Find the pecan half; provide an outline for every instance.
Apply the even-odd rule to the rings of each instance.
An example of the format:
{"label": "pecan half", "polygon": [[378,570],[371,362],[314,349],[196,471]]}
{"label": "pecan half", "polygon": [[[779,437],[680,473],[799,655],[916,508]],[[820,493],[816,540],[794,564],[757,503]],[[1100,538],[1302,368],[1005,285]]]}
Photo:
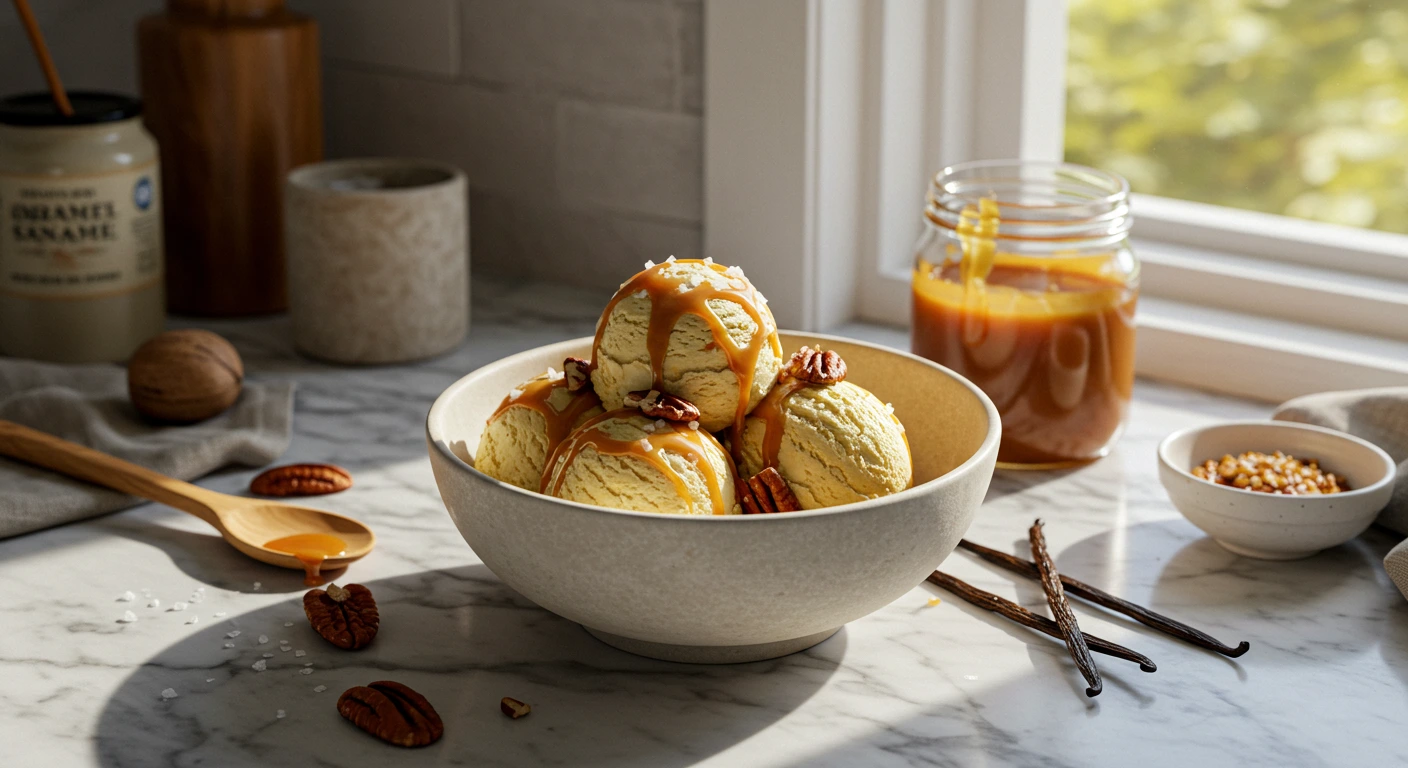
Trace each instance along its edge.
{"label": "pecan half", "polygon": [[519,700],[509,697],[505,697],[501,699],[501,711],[507,716],[513,719],[517,719],[528,715],[531,711],[531,706]]}
{"label": "pecan half", "polygon": [[765,514],[800,511],[802,507],[785,480],[775,468],[768,467],[741,484],[740,491],[741,502],[745,514]]}
{"label": "pecan half", "polygon": [[819,351],[803,345],[790,359],[784,370],[785,374],[806,382],[818,384],[826,384],[839,383],[845,379],[847,372],[846,364],[839,354],[834,351]]}
{"label": "pecan half", "polygon": [[575,393],[591,386],[591,370],[590,363],[580,358],[569,357],[564,360],[564,369],[567,388],[569,392]]}
{"label": "pecan half", "polygon": [[444,731],[443,721],[428,700],[422,695],[405,685],[394,681],[379,681],[348,689],[338,698],[337,709],[342,716],[364,731],[390,744],[405,747],[426,746],[440,739]]}
{"label": "pecan half", "polygon": [[624,399],[624,406],[630,408],[638,408],[646,415],[654,418],[677,422],[689,422],[699,419],[700,411],[694,404],[675,395],[651,389],[647,391],[634,391],[627,394]]}
{"label": "pecan half", "polygon": [[255,477],[250,483],[250,491],[258,495],[279,497],[324,495],[338,492],[351,488],[353,481],[350,472],[340,467],[328,464],[294,464],[269,469]]}
{"label": "pecan half", "polygon": [[339,648],[354,650],[365,647],[373,641],[379,628],[379,613],[374,599],[369,589],[359,584],[349,584],[344,588],[331,583],[326,589],[312,589],[304,595],[303,602],[305,613],[315,631],[325,639]]}

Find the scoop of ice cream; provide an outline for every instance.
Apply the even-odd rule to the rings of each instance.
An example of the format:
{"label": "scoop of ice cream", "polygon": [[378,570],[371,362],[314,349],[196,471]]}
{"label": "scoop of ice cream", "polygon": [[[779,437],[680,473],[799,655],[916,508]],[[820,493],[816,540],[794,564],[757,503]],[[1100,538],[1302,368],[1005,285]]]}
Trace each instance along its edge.
{"label": "scoop of ice cream", "polygon": [[677,514],[739,514],[731,465],[724,448],[705,430],[678,423],[652,419],[632,410],[611,411],[584,424],[567,438],[550,459],[552,465],[543,489],[548,494],[572,501],[619,509]]}
{"label": "scoop of ice cream", "polygon": [[748,478],[772,463],[784,478],[805,510],[855,502],[891,494],[909,487],[912,475],[911,458],[901,423],[894,417],[892,408],[861,387],[845,382],[817,386],[785,378],[746,421],[742,438],[740,474]]}
{"label": "scoop of ice cream", "polygon": [[474,462],[477,469],[494,478],[532,491],[539,491],[547,456],[574,428],[603,412],[599,399],[590,388],[574,394],[568,391],[566,381],[560,373],[548,373],[530,380],[511,392],[488,422],[480,439]]}
{"label": "scoop of ice cream", "polygon": [[593,386],[607,409],[621,408],[627,392],[656,389],[687,399],[700,409],[702,428],[714,432],[735,424],[741,398],[745,401],[744,413],[752,410],[771,387],[782,363],[775,322],[765,300],[738,268],[691,260],[650,266],[623,285],[602,315],[594,348]]}

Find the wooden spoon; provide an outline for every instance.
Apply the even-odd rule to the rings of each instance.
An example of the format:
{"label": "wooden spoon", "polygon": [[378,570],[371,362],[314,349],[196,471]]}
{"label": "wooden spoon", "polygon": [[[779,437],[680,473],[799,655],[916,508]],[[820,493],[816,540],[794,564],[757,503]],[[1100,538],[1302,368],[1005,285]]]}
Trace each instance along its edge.
{"label": "wooden spoon", "polygon": [[323,534],[338,537],[347,544],[343,552],[317,562],[325,570],[340,569],[368,554],[375,545],[375,534],[362,522],[330,512],[277,502],[234,496],[215,492],[161,474],[101,452],[11,422],[0,420],[0,454],[75,478],[164,504],[193,515],[214,526],[228,543],[251,558],[276,566],[307,571],[311,581],[318,569],[289,553],[266,548],[265,544],[284,537],[302,534]]}

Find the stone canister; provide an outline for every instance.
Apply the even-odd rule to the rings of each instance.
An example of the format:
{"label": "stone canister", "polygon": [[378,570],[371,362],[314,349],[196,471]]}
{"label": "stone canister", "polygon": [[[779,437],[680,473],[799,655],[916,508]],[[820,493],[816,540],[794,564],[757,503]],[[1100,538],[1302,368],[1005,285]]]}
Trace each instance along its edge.
{"label": "stone canister", "polygon": [[289,172],[285,192],[285,229],[290,313],[295,345],[304,354],[331,362],[355,364],[384,364],[422,359],[449,351],[462,341],[469,327],[467,183],[463,171],[430,161],[384,158],[330,161],[301,167]]}

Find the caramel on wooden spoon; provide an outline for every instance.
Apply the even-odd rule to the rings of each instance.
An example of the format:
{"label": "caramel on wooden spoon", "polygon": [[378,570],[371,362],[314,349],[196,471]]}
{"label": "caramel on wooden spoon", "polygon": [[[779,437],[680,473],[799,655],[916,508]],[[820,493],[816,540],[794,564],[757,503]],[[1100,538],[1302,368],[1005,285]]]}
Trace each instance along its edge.
{"label": "caramel on wooden spoon", "polygon": [[[368,554],[375,544],[375,534],[362,522],[330,512],[270,501],[233,496],[212,491],[161,474],[101,452],[11,422],[0,420],[0,454],[75,478],[164,504],[193,515],[214,526],[228,543],[251,558],[273,565],[308,572],[311,579],[318,571],[307,564],[310,552],[299,552],[302,558],[287,550],[301,550],[287,545],[282,540],[305,537],[325,543],[334,537],[344,544],[340,551],[314,553],[322,570],[340,569]],[[271,548],[268,544],[280,544],[283,548]]]}

